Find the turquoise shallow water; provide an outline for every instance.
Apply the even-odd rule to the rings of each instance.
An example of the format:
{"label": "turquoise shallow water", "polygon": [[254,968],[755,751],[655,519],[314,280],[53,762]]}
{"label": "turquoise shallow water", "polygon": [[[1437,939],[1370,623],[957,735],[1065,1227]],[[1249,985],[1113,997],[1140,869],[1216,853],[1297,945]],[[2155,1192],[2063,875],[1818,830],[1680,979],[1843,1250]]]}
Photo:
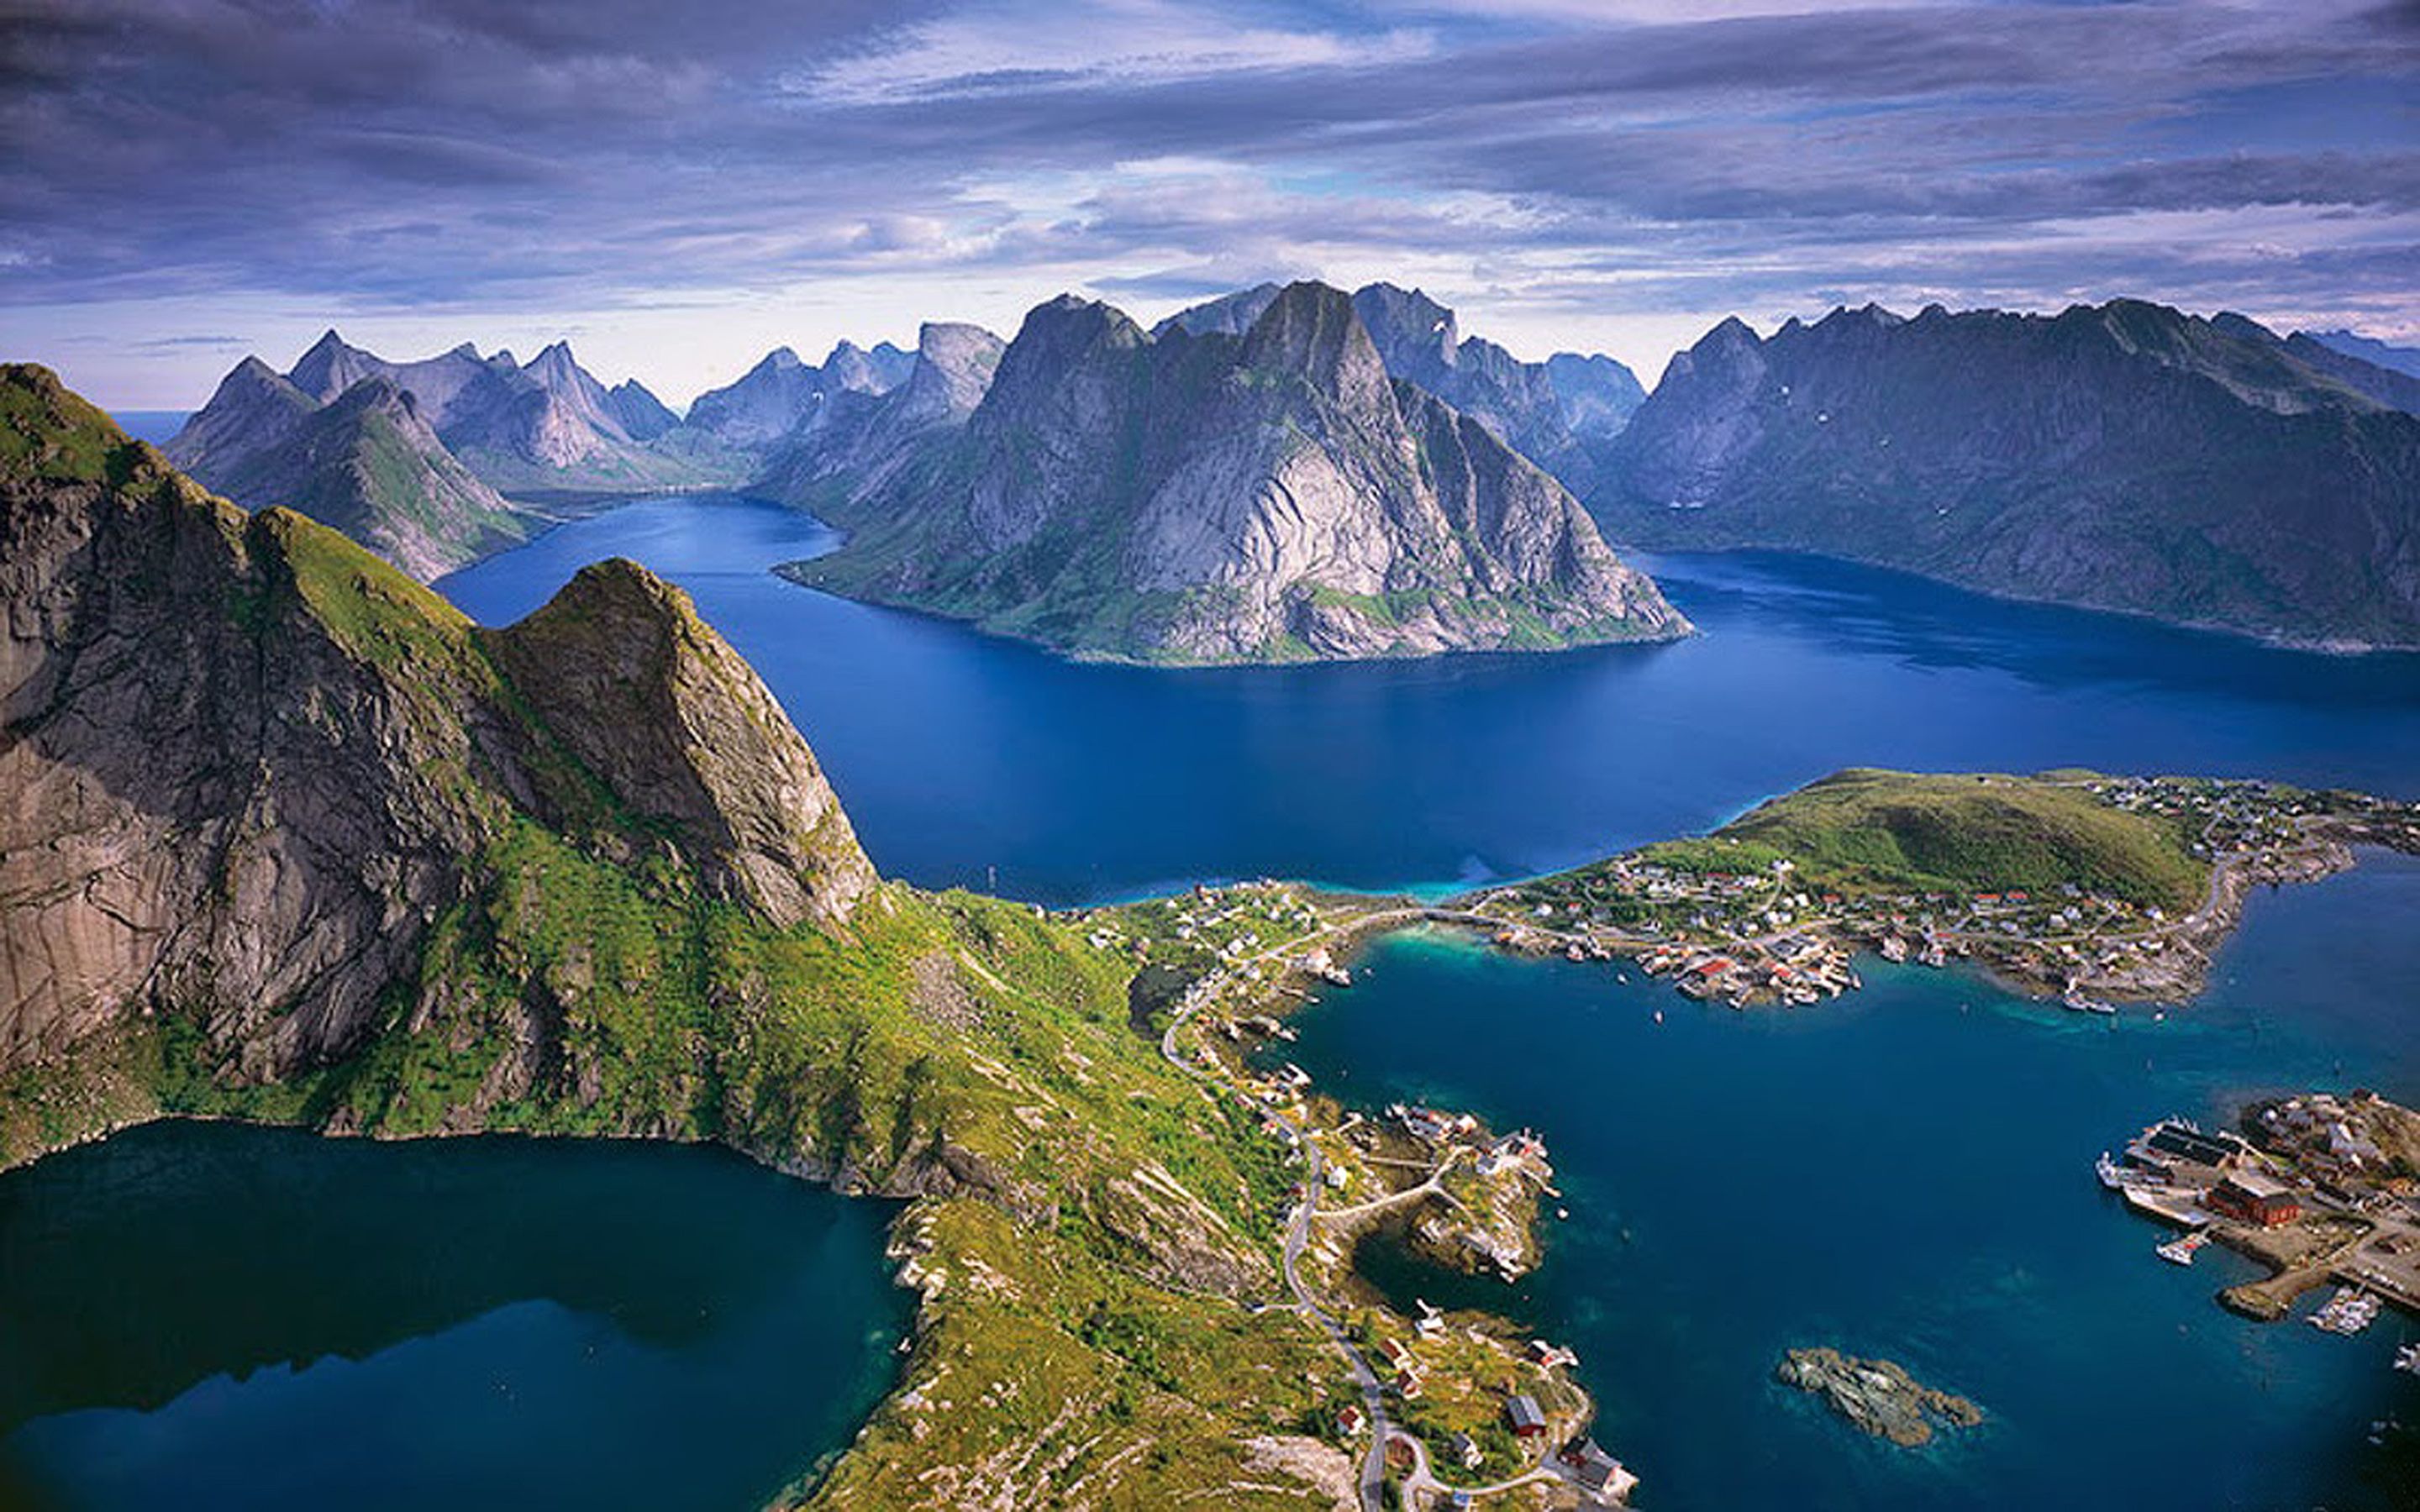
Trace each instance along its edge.
{"label": "turquoise shallow water", "polygon": [[909,1309],[880,1260],[890,1204],[845,1199],[718,1151],[645,1144],[551,1142],[500,1137],[376,1145],[212,1123],[147,1126],[0,1178],[0,1508],[525,1509],[751,1508],[846,1440],[892,1380]]}
{"label": "turquoise shallow water", "polygon": [[[2257,898],[2207,998],[2162,1023],[2133,1010],[2112,1023],[2016,1000],[1968,975],[1867,963],[1867,991],[1812,1010],[1738,1011],[1694,1003],[1634,970],[1506,958],[1450,933],[1396,936],[1369,952],[1363,983],[1304,1011],[1288,1054],[1322,1085],[1366,1107],[1414,1096],[1482,1109],[1498,1126],[1533,1125],[1547,1138],[1572,1217],[1550,1227],[1547,1263],[1517,1286],[1448,1279],[1381,1251],[1377,1275],[1399,1299],[1505,1307],[1577,1350],[1604,1413],[1599,1434],[1648,1481],[1643,1504],[1676,1512],[1698,1508],[2355,1508],[2420,1504],[2420,1457],[2370,1449],[2368,1424],[2391,1413],[2420,1423],[2420,1383],[2388,1369],[2396,1343],[2420,1337],[2420,1326],[2392,1315],[2358,1340],[2336,1339],[2296,1322],[2257,1326],[2220,1310],[2213,1292],[2257,1272],[2216,1249],[2181,1270],[2150,1254],[2164,1233],[2127,1213],[2093,1179],[2093,1155],[2171,1110],[2220,1123],[2250,1094],[2352,1081],[2420,1099],[2420,862],[2389,855],[2320,886]],[[1768,1376],[1784,1349],[1812,1343],[1900,1360],[1922,1380],[1972,1396],[1992,1414],[1983,1428],[1909,1454],[1864,1439]]]}

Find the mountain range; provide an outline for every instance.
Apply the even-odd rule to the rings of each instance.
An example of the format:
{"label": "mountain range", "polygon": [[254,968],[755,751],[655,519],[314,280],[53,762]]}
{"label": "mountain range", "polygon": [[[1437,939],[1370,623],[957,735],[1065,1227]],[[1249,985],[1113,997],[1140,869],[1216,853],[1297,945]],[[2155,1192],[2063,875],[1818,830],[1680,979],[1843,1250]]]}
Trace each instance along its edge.
{"label": "mountain range", "polygon": [[1065,296],[1034,308],[999,359],[995,378],[962,421],[942,419],[870,477],[843,466],[794,497],[853,532],[840,552],[783,569],[801,582],[958,617],[1080,656],[1171,663],[1407,656],[1463,649],[1532,649],[1606,640],[1671,638],[1689,629],[1648,579],[1619,561],[1572,495],[1485,424],[1391,373],[1351,296],[1319,284],[1295,283],[1262,302],[1239,334],[1212,320],[1167,324],[1154,336],[1111,306]]}
{"label": "mountain range", "polygon": [[2118,301],[2048,316],[1929,308],[1910,320],[1871,306],[1783,326],[1769,339],[1730,319],[1678,357],[1617,441],[1590,507],[1615,538],[1655,548],[1762,548],[1813,552],[1914,571],[1992,593],[2148,615],[2286,641],[2344,648],[2420,645],[2420,419],[2389,402],[2408,393],[2402,376],[2230,315],[2207,320],[2148,302]]}
{"label": "mountain range", "polygon": [[[1579,491],[1593,479],[1602,447],[1620,432],[1646,395],[1634,373],[1611,357],[1562,352],[1541,363],[1523,363],[1491,340],[1461,334],[1454,312],[1423,293],[1381,282],[1364,285],[1351,295],[1353,305],[1391,377],[1408,381],[1489,426],[1500,439]],[[1153,329],[1156,336],[1176,328],[1196,334],[1243,334],[1280,292],[1280,285],[1266,283],[1178,312]]]}
{"label": "mountain range", "polygon": [[[1931,307],[1910,320],[1869,305],[1760,335],[1730,319],[1672,361],[1652,396],[1613,359],[1568,353],[1523,363],[1422,292],[1374,282],[1345,300],[1389,393],[1247,381],[1243,347],[1288,290],[1264,283],[1101,338],[1059,331],[1085,301],[1053,301],[1012,346],[973,325],[928,323],[914,352],[841,342],[818,366],[783,347],[678,417],[634,380],[606,389],[556,343],[527,365],[466,346],[418,363],[389,363],[327,333],[283,377],[248,358],[169,446],[174,459],[240,503],[290,503],[427,577],[514,542],[579,501],[641,489],[739,486],[812,509],[854,532],[842,553],[791,575],[839,592],[955,615],[1079,655],[1184,661],[1388,655],[1660,632],[1656,610],[1632,616],[1585,530],[1550,571],[1531,542],[1488,533],[1508,518],[1520,535],[1557,510],[1501,511],[1544,471],[1579,500],[1606,536],[1644,548],[1795,549],[1900,568],[1993,593],[2136,613],[2302,644],[2351,648],[2420,644],[2412,454],[2420,355],[2345,332],[2279,334],[2234,314],[2203,318],[2133,300],[2040,316]],[[1326,458],[1308,516],[1281,471]],[[1002,370],[1017,381],[997,405],[987,395]]]}

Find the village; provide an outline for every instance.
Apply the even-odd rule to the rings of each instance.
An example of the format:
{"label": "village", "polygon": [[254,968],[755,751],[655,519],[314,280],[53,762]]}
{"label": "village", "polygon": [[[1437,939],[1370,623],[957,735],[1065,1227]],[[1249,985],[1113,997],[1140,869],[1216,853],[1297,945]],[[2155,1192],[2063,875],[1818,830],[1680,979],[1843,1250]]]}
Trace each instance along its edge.
{"label": "village", "polygon": [[2331,1334],[2359,1334],[2389,1304],[2420,1318],[2420,1115],[2364,1089],[2340,1095],[2319,1091],[2252,1105],[2234,1131],[2205,1132],[2187,1119],[2171,1118],[2149,1126],[2116,1155],[2103,1154],[2096,1165],[2101,1182],[2136,1211],[2180,1232],[2154,1250],[2166,1262],[2189,1266],[2201,1248],[2214,1241],[2269,1267],[2266,1279],[2227,1288],[2219,1296],[2228,1308],[2263,1322],[2287,1319],[2303,1294],[2334,1284],[2335,1294],[2308,1316],[2313,1325]]}
{"label": "village", "polygon": [[[1265,878],[1075,913],[1093,947],[1140,966],[1131,1005],[1136,1027],[1158,1033],[1164,1057],[1249,1113],[1300,1171],[1281,1247],[1292,1312],[1325,1331],[1346,1366],[1314,1428],[1359,1462],[1363,1504],[1445,1509],[1508,1498],[1535,1506],[1625,1506],[1637,1478],[1589,1433],[1594,1407],[1576,1381],[1574,1353],[1486,1313],[1394,1306],[1355,1270],[1357,1246],[1380,1232],[1434,1266],[1511,1279],[1536,1266],[1543,1212],[1563,1213],[1545,1143],[1529,1130],[1497,1134],[1468,1114],[1404,1103],[1378,1111],[1343,1108],[1286,1057],[1292,1010],[1353,985],[1352,947],[1373,933],[1424,923],[1473,931],[1500,948],[1667,978],[1685,995],[1734,1008],[1808,1005],[1859,988],[1858,954],[1941,968],[1964,961],[2081,1012],[2114,1012],[2108,997],[2184,996],[2253,885],[2321,877],[2351,864],[2355,842],[2420,851],[2420,807],[2250,782],[2081,778],[2073,783],[2101,806],[2158,820],[2209,877],[2200,905],[2170,909],[2082,877],[1979,888],[1889,886],[1718,838],[1645,847],[1579,870],[1442,902],[1326,892]],[[2103,1167],[2103,1180],[2142,1211],[2266,1261],[2276,1274],[2226,1299],[2254,1316],[2283,1316],[2293,1297],[2334,1277],[2348,1291],[2327,1325],[2359,1324],[2367,1296],[2420,1310],[2420,1215],[2410,1188],[2420,1146],[2374,1141],[2385,1165],[2296,1137],[2305,1118],[2350,1131],[2377,1122],[2374,1098],[2354,1117],[2320,1118],[2325,1103],[2269,1109],[2283,1130],[2261,1143],[2162,1124]]]}
{"label": "village", "polygon": [[1437,1509],[1488,1504],[1623,1506],[1637,1478],[1587,1433],[1593,1405],[1572,1377],[1577,1355],[1483,1312],[1447,1312],[1421,1303],[1401,1312],[1355,1271],[1357,1245],[1383,1228],[1432,1265],[1511,1281],[1537,1265],[1540,1210],[1559,1199],[1546,1144],[1533,1131],[1493,1132],[1471,1114],[1402,1103],[1367,1115],[1313,1091],[1308,1075],[1283,1057],[1295,1032],[1273,1011],[1352,986],[1352,973],[1336,959],[1351,939],[1429,913],[1401,901],[1318,895],[1288,884],[1259,880],[1081,915],[1095,949],[1124,952],[1179,991],[1149,1009],[1162,1019],[1162,1055],[1248,1111],[1302,1170],[1282,1250],[1294,1311],[1328,1332],[1347,1367],[1314,1428],[1362,1463],[1366,1502],[1382,1476],[1402,1506]]}
{"label": "village", "polygon": [[2092,1014],[2111,1011],[2111,999],[2179,999],[2196,990],[2211,949],[2234,925],[2250,887],[2315,880],[2351,865],[2350,843],[2377,843],[2420,852],[2420,805],[2247,781],[2091,778],[2071,784],[2112,810],[2155,817],[2211,874],[2208,897],[2187,910],[2126,897],[2086,876],[2037,885],[1959,888],[1890,886],[1843,867],[1810,867],[1763,847],[1720,837],[1652,845],[1579,869],[1480,894],[1467,906],[1495,923],[1490,937],[1501,948],[1581,961],[1635,960],[1648,974],[1669,977],[1684,995],[1742,1009],[1760,1004],[1808,1005],[1863,985],[1852,961],[1857,952],[1939,968],[1968,960],[2024,991]]}

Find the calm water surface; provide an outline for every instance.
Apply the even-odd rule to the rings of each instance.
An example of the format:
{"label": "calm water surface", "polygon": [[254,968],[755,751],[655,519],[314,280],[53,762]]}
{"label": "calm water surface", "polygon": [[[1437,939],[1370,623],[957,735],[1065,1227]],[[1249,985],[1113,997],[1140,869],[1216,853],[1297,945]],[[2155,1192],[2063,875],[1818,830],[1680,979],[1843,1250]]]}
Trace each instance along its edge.
{"label": "calm water surface", "polygon": [[889,1204],[849,1200],[708,1149],[492,1137],[378,1145],[212,1123],[144,1127],[0,1178],[0,1508],[473,1509],[561,1506],[728,1512],[755,1505],[845,1442],[892,1380],[909,1305],[881,1262]]}
{"label": "calm water surface", "polygon": [[818,751],[877,866],[923,885],[972,884],[1055,905],[1115,898],[1203,878],[1278,875],[1374,887],[1466,883],[1557,868],[1638,841],[1714,825],[1759,798],[1846,765],[2033,770],[2057,765],[2271,776],[2420,795],[2420,657],[2342,659],[2294,655],[2109,616],[2000,603],[1900,576],[1782,558],[1671,557],[1647,563],[1707,635],[1671,646],[1308,668],[1162,671],[1078,665],[941,622],[853,604],[771,578],[769,564],[829,550],[835,537],[807,517],[757,501],[647,501],[567,526],[442,581],[439,588],[478,620],[503,624],[533,609],[585,562],[625,554],[678,581],[764,676]]}
{"label": "calm water surface", "polygon": [[[1602,1409],[1599,1435],[1647,1478],[1642,1504],[1661,1509],[2376,1508],[2420,1505],[2420,1455],[2411,1439],[2373,1450],[2368,1425],[2391,1414],[2420,1425],[2420,1384],[2389,1365],[2420,1327],[2394,1313],[2350,1341],[2293,1322],[2257,1326],[2221,1310],[2214,1291],[2258,1271],[2217,1248],[2180,1269],[2150,1253],[2167,1233],[2130,1215],[2093,1178],[2093,1156],[2170,1110],[2219,1125],[2253,1094],[2364,1081],[2408,1102],[2419,1099],[2420,862],[2388,855],[2319,887],[2257,898],[2207,998],[2162,1022],[2132,1011],[2111,1023],[2015,1000],[1965,975],[1867,963],[1867,991],[1816,1009],[1743,1012],[1694,1003],[1637,972],[1503,957],[1449,934],[1396,936],[1373,949],[1364,982],[1303,1012],[1286,1057],[1358,1106],[1419,1097],[1482,1110],[1499,1126],[1534,1125],[1548,1141],[1572,1217],[1549,1224],[1546,1263],[1517,1286],[1446,1277],[1381,1249],[1373,1272],[1396,1300],[1502,1308],[1574,1346]],[[1922,1381],[1972,1396],[1990,1414],[1983,1427],[1910,1453],[1866,1439],[1769,1375],[1785,1349],[1818,1343],[1901,1361]]]}

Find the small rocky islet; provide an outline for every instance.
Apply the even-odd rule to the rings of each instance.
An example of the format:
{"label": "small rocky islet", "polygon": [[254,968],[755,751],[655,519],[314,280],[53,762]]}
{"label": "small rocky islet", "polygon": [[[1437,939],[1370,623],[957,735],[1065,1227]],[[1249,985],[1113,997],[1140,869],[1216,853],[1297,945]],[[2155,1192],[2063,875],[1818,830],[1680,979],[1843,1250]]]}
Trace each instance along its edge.
{"label": "small rocky islet", "polygon": [[1854,1358],[1826,1346],[1789,1350],[1774,1372],[1780,1383],[1821,1395],[1836,1413],[1870,1437],[1885,1438],[1900,1447],[1918,1447],[1931,1441],[1937,1425],[1963,1428],[1980,1425],[1983,1410],[1965,1397],[1921,1384],[1896,1362]]}

